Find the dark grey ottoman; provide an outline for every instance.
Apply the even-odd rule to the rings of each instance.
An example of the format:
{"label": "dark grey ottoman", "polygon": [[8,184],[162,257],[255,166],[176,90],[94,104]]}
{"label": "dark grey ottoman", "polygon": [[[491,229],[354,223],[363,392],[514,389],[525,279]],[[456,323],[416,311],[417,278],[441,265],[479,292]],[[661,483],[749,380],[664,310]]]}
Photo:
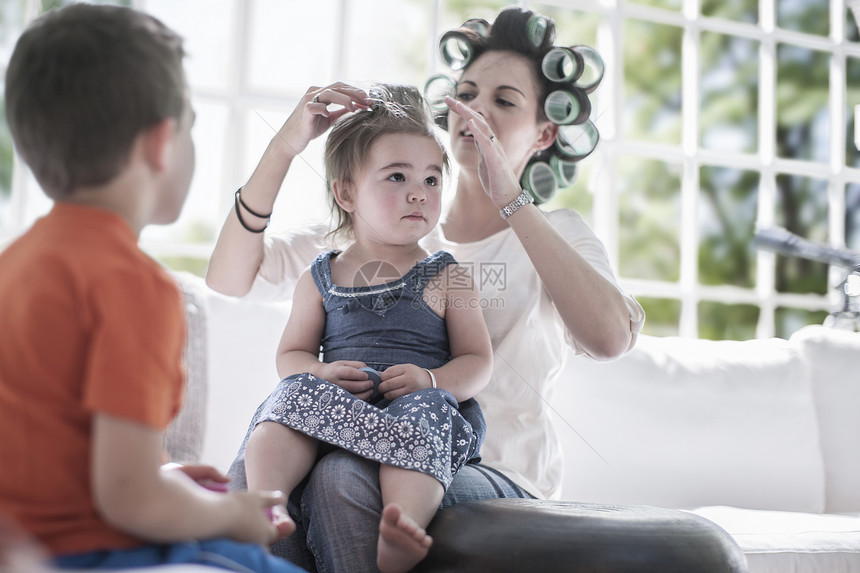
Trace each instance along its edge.
{"label": "dark grey ottoman", "polygon": [[699,516],[680,511],[644,506],[623,506],[515,499],[498,499],[454,505],[439,512],[427,530],[435,540],[428,557],[416,568],[415,572],[488,573],[566,572],[670,572],[723,573],[747,571],[746,559],[735,541],[721,527]]}

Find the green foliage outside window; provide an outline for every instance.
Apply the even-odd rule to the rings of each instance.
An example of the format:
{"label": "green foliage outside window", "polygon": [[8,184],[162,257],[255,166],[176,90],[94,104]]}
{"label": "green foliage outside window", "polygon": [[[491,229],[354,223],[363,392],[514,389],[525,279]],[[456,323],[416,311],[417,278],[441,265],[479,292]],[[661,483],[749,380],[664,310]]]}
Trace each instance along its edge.
{"label": "green foliage outside window", "polygon": [[755,230],[759,176],[757,172],[713,167],[703,167],[700,172],[699,231],[699,280],[702,285],[731,285],[748,288],[754,288],[756,252],[751,238]]}
{"label": "green foliage outside window", "polygon": [[699,328],[698,337],[715,340],[745,340],[755,338],[756,328],[760,310],[757,306],[748,304],[728,304],[710,301],[701,301],[698,306],[698,320]]}
{"label": "green foliage outside window", "polygon": [[702,15],[710,17],[717,17],[745,23],[754,24],[758,22],[758,0],[702,0],[701,5],[701,11]]}
{"label": "green foliage outside window", "polygon": [[642,333],[652,336],[677,336],[679,333],[679,328],[681,309],[680,301],[676,299],[645,297],[637,297],[638,302],[641,304],[646,314],[646,321]]}

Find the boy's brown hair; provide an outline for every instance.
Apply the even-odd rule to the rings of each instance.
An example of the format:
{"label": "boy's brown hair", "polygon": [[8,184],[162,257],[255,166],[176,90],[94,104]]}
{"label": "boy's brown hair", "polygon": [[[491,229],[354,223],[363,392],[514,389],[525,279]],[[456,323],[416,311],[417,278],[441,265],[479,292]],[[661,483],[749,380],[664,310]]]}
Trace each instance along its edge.
{"label": "boy's brown hair", "polygon": [[133,140],[142,131],[167,118],[180,119],[187,97],[187,84],[182,64],[184,53],[181,38],[152,16],[124,7],[99,5],[74,4],[45,13],[31,24],[18,41],[7,68],[5,91],[7,119],[16,147],[47,195],[53,199],[61,199],[79,187],[101,185],[113,179],[126,164]]}

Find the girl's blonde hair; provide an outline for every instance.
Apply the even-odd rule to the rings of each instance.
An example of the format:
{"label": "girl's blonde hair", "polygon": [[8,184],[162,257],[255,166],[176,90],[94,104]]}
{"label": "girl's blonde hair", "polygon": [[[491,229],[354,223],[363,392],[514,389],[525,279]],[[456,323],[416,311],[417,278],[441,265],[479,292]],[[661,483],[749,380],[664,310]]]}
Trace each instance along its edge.
{"label": "girl's blonde hair", "polygon": [[449,165],[447,153],[435,129],[431,113],[418,89],[409,85],[375,84],[368,92],[372,102],[369,108],[346,115],[335,124],[327,138],[324,157],[326,176],[327,195],[334,225],[328,236],[335,239],[352,235],[352,223],[349,213],[342,209],[335,199],[332,182],[337,181],[350,183],[355,181],[366,161],[371,147],[379,137],[389,134],[411,134],[431,138],[439,145],[444,168],[447,172]]}

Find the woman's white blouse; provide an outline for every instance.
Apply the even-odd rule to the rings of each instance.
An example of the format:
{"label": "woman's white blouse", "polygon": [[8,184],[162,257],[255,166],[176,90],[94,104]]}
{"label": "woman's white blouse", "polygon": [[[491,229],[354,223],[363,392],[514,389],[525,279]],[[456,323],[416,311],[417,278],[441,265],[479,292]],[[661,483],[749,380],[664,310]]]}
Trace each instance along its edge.
{"label": "woman's white blouse", "polygon": [[[581,352],[563,323],[516,235],[509,227],[483,240],[470,243],[455,243],[447,240],[439,227],[422,242],[428,251],[445,250],[451,253],[462,267],[470,271],[494,347],[494,372],[489,384],[477,397],[489,426],[482,450],[483,462],[498,470],[539,498],[558,498],[562,482],[562,455],[553,421],[553,388],[564,368],[569,347]],[[320,251],[329,248],[324,241],[325,228],[315,227],[301,233],[267,236],[261,270],[248,297],[257,300],[290,300],[296,279]],[[547,213],[548,219],[559,233],[606,279],[617,285],[603,246],[578,213],[563,209]],[[629,313],[633,344],[644,322],[644,311],[635,299],[624,294]],[[450,280],[470,280],[464,276]],[[574,426],[576,420],[566,420]]]}

